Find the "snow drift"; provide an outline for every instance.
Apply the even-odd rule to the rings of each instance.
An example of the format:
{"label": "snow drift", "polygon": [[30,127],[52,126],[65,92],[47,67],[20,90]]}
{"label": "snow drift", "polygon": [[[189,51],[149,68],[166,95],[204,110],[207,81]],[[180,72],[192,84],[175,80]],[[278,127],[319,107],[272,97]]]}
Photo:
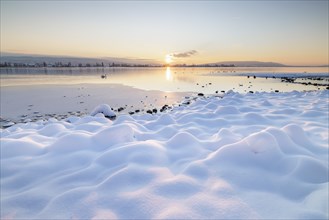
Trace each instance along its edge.
{"label": "snow drift", "polygon": [[114,121],[109,120],[99,113],[94,117],[72,117],[62,121],[52,120],[16,125],[1,132],[1,218],[66,219],[72,218],[83,219],[125,219],[130,218],[151,219],[195,218],[218,219],[275,219],[279,218],[292,219],[298,218],[321,219],[328,219],[328,91],[321,92],[259,93],[242,95],[233,92],[222,97],[199,98],[190,105],[183,105],[170,112],[152,115],[146,114],[130,116],[126,115],[120,116]]}

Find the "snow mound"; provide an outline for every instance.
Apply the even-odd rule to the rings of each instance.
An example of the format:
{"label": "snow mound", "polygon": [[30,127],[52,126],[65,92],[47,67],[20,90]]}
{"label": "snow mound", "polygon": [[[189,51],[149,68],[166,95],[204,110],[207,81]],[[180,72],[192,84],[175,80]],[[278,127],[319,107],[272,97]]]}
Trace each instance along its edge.
{"label": "snow mound", "polygon": [[116,115],[109,105],[107,104],[102,104],[98,106],[90,113],[91,116],[95,116],[100,113],[104,115],[106,117],[111,118],[111,119],[116,117]]}
{"label": "snow mound", "polygon": [[176,107],[173,111],[159,114],[122,115],[113,121],[106,119],[115,115],[108,105],[99,105],[90,115],[82,118],[72,117],[62,121],[52,120],[35,123],[19,124],[0,131],[1,139],[1,219],[132,219],[304,219],[328,219],[329,182],[328,141],[329,126],[328,109],[329,104],[328,91],[321,92],[263,93],[242,95],[232,92],[222,97],[200,98],[189,104]]}

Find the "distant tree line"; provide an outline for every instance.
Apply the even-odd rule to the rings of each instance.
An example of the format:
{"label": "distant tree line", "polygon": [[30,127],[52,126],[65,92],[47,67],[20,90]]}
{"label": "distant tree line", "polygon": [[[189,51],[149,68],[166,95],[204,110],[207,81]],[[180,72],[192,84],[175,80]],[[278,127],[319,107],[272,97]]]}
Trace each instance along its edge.
{"label": "distant tree line", "polygon": [[22,67],[26,68],[31,67],[55,67],[53,68],[60,67],[112,67],[165,67],[169,66],[174,67],[235,67],[235,65],[233,64],[195,64],[189,65],[185,64],[163,65],[159,65],[139,64],[116,63],[114,63],[114,62],[106,64],[102,63],[104,62],[98,63],[86,63],[72,64],[71,62],[65,63],[61,62],[49,63],[43,62],[31,64],[32,63],[26,64],[28,63],[18,63],[4,62],[0,62],[0,67]]}
{"label": "distant tree line", "polygon": [[184,64],[174,64],[176,65],[171,65],[169,66],[176,67],[235,67],[235,65],[233,64],[194,64],[190,65]]}
{"label": "distant tree line", "polygon": [[99,63],[86,63],[72,64],[71,62],[65,63],[60,62],[50,63],[43,62],[41,63],[33,63],[35,64],[28,63],[30,64],[24,63],[17,63],[5,62],[1,62],[0,65],[0,67],[23,67],[27,68],[28,67],[160,67],[163,65],[158,65],[138,64],[134,64],[118,63],[114,63],[104,64],[103,62]]}

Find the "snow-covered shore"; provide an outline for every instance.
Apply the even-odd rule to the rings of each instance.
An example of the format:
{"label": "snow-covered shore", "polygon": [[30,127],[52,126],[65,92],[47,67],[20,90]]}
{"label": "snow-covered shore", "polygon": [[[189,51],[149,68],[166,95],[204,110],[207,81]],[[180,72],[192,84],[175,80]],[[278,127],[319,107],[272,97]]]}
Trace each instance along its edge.
{"label": "snow-covered shore", "polygon": [[244,94],[232,93],[220,97],[200,98],[188,105],[183,105],[165,113],[133,115],[122,115],[112,122],[100,114],[93,117],[72,117],[62,121],[52,119],[46,122],[30,123],[14,126],[1,131],[1,218],[66,219],[125,219],[129,218],[150,219],[185,219],[189,218],[222,219],[279,219],[328,219],[328,173],[329,169],[328,154],[328,119],[329,91],[313,92],[265,93]]}

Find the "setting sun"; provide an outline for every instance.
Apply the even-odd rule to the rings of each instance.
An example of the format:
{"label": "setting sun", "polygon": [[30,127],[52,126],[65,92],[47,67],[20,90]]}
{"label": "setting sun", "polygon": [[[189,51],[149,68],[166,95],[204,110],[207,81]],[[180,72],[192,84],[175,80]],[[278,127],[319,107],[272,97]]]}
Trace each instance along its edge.
{"label": "setting sun", "polygon": [[170,64],[172,61],[172,56],[169,54],[167,54],[165,58],[165,62],[168,64]]}

